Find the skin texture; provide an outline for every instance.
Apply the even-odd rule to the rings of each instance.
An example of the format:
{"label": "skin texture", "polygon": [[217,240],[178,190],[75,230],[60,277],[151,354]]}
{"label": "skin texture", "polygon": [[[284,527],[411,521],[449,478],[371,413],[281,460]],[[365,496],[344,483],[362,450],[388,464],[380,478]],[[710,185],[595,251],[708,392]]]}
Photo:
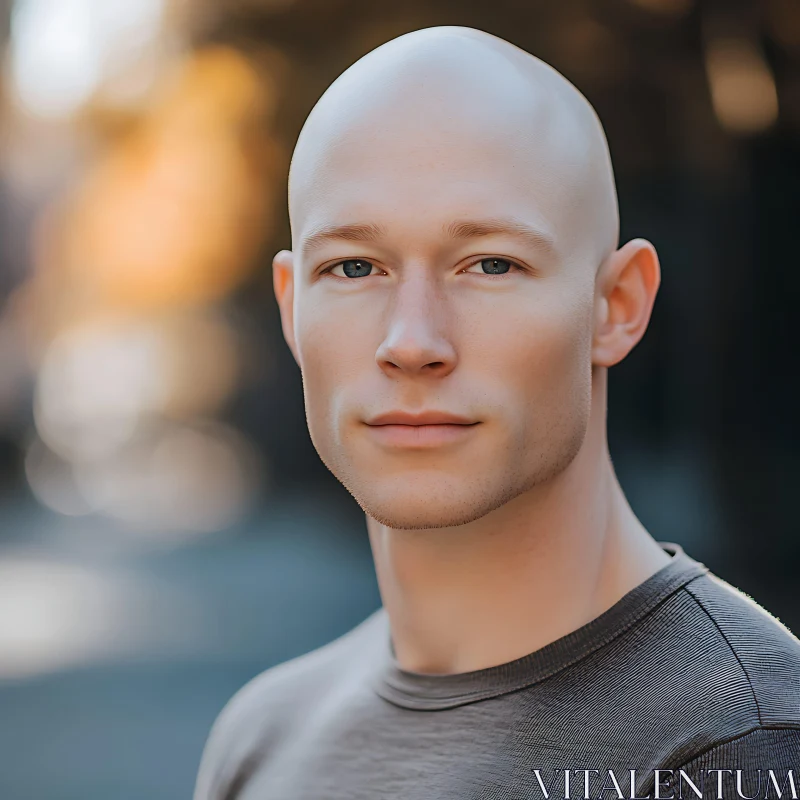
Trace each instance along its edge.
{"label": "skin texture", "polygon": [[[470,28],[437,27],[404,35],[370,52],[335,81],[312,110],[297,143],[290,170],[289,203],[293,248],[274,257],[274,281],[285,337],[302,372],[308,427],[319,456],[365,511],[384,606],[388,612],[399,665],[416,672],[453,673],[493,666],[531,652],[595,618],[669,560],[635,517],[615,477],[608,450],[605,425],[607,369],[627,356],[646,329],[661,277],[653,245],[638,238],[618,248],[618,211],[612,168],[602,127],[587,100],[553,68],[504,41]],[[383,412],[447,411],[474,423],[443,444],[389,443],[368,423]],[[348,277],[344,267],[361,259],[360,277]],[[487,275],[486,264],[502,271]]]}

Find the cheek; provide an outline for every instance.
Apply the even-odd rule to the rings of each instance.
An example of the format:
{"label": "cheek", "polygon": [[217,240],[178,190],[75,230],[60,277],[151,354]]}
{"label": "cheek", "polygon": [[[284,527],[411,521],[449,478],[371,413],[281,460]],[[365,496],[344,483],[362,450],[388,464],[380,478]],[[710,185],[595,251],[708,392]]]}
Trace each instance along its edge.
{"label": "cheek", "polygon": [[578,302],[573,295],[556,302],[537,302],[506,316],[503,326],[508,347],[496,350],[493,359],[494,369],[500,372],[493,381],[500,389],[503,400],[505,423],[515,451],[527,463],[531,460],[539,468],[556,469],[569,463],[581,446],[589,423],[592,402],[591,361],[591,303]]}
{"label": "cheek", "polygon": [[347,395],[357,391],[365,371],[374,366],[376,347],[374,341],[375,327],[364,312],[363,303],[349,309],[338,304],[316,302],[311,293],[297,307],[295,332],[299,359],[303,380],[306,410],[312,439],[328,436],[333,429],[337,411]]}
{"label": "cheek", "polygon": [[341,358],[344,342],[339,341],[343,327],[341,321],[329,320],[324,313],[317,313],[322,310],[306,304],[301,315],[297,318],[296,337],[299,359],[303,380],[305,400],[310,424],[320,411],[319,406],[330,396],[337,382],[336,376],[341,368]]}
{"label": "cheek", "polygon": [[376,312],[376,304],[366,302],[361,298],[339,298],[334,301],[317,300],[310,291],[308,300],[304,300],[296,310],[296,334],[302,370],[315,378],[346,380],[361,364],[373,362],[377,346],[376,336],[379,332],[380,314]]}
{"label": "cheek", "polygon": [[569,402],[569,394],[578,391],[584,394],[591,377],[591,298],[578,295],[573,291],[540,293],[533,297],[529,295],[504,304],[500,313],[471,315],[473,320],[480,320],[470,328],[471,347],[483,373],[493,376],[499,386],[507,386],[522,396],[523,404],[540,405],[546,399]]}

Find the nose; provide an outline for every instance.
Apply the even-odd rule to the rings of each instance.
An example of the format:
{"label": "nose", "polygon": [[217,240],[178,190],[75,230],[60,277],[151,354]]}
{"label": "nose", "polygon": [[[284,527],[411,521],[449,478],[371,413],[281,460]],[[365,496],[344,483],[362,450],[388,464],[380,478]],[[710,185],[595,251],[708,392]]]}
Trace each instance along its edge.
{"label": "nose", "polygon": [[387,320],[386,334],[376,353],[376,360],[381,369],[391,377],[403,374],[445,377],[455,368],[457,361],[456,349],[446,332],[446,305],[432,278],[425,275],[405,276],[396,288],[391,311]]}

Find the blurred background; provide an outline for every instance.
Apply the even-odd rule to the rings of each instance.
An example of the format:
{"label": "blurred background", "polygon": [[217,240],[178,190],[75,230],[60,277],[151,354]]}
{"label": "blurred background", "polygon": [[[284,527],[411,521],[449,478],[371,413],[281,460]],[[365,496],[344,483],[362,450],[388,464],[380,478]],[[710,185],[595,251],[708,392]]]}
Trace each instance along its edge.
{"label": "blurred background", "polygon": [[647,236],[660,252],[664,279],[650,330],[630,358],[612,371],[609,418],[612,457],[634,509],[658,540],[675,542],[762,603],[794,630],[800,629],[797,424],[796,310],[800,293],[796,240],[800,206],[800,1],[705,0],[407,0],[403,3],[320,0],[0,0],[0,796],[5,800],[163,800],[190,797],[201,751],[213,719],[233,692],[261,670],[331,640],[367,616],[379,603],[362,513],[318,459],[307,434],[299,373],[282,338],[271,286],[270,256],[290,243],[285,198],[288,157],[305,116],[329,83],[358,57],[399,34],[434,24],[460,24],[486,29],[542,57],[571,79],[595,105],[607,131],[618,180],[623,237]]}

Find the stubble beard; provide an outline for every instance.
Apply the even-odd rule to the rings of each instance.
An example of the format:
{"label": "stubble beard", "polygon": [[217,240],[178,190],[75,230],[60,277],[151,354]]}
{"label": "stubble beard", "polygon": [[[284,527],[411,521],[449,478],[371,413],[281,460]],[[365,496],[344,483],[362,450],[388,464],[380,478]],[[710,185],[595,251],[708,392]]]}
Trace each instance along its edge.
{"label": "stubble beard", "polygon": [[479,475],[466,479],[473,485],[470,491],[453,491],[446,481],[439,481],[414,494],[415,502],[407,497],[376,497],[374,492],[369,492],[369,478],[365,480],[347,457],[329,458],[317,447],[321,459],[366,514],[380,524],[396,530],[422,530],[455,527],[467,524],[483,517],[523,494],[532,491],[552,481],[568,468],[582,448],[588,426],[588,419],[577,421],[572,419],[567,432],[562,429],[560,437],[553,431],[543,439],[550,447],[539,451],[539,457],[532,465],[526,457],[515,458],[516,464],[505,464],[505,478],[489,480]]}

